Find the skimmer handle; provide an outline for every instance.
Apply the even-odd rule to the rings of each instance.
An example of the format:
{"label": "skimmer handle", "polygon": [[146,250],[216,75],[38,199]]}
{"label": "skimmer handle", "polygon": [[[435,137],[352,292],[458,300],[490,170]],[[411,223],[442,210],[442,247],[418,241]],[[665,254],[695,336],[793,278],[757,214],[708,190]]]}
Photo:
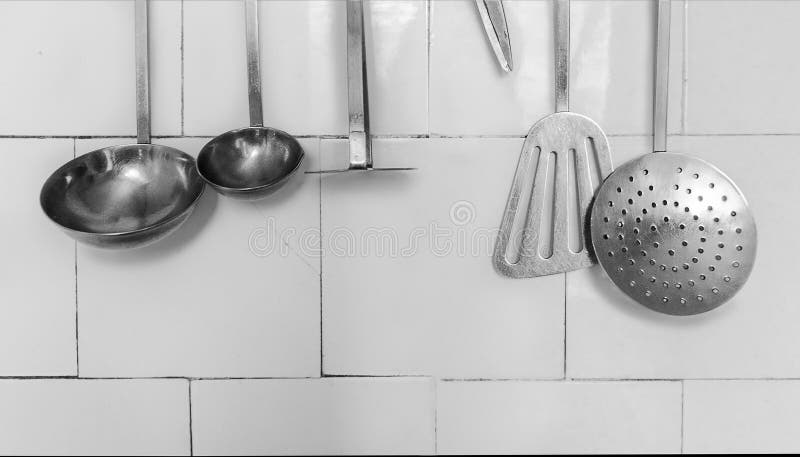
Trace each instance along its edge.
{"label": "skimmer handle", "polygon": [[258,12],[257,0],[244,0],[247,66],[249,107],[250,123],[250,127],[264,127],[263,118],[261,72],[260,62]]}
{"label": "skimmer handle", "polygon": [[365,59],[364,25],[363,18],[363,0],[347,0],[347,78],[348,94],[350,169],[369,169],[373,166],[369,128],[367,82]]}
{"label": "skimmer handle", "polygon": [[671,4],[670,0],[659,0],[658,5],[655,71],[653,129],[654,135],[654,152],[667,152],[667,131],[669,66]]}
{"label": "skimmer handle", "polygon": [[136,88],[137,130],[137,144],[150,144],[151,140],[150,123],[149,67],[148,30],[148,5],[147,0],[136,0],[135,5],[135,54]]}
{"label": "skimmer handle", "polygon": [[569,94],[568,90],[569,80],[570,25],[570,4],[569,0],[554,0],[554,22],[555,44],[554,50],[555,74],[555,88],[556,112],[560,112],[569,111]]}

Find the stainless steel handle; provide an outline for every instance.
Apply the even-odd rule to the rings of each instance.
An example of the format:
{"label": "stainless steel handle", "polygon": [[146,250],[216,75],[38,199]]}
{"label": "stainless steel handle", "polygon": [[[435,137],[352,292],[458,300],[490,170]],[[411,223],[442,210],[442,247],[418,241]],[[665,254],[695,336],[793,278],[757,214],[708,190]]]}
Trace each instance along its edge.
{"label": "stainless steel handle", "polygon": [[369,131],[368,103],[363,14],[363,0],[347,0],[347,70],[349,130],[350,169],[370,169],[373,164]]}
{"label": "stainless steel handle", "polygon": [[555,62],[555,86],[556,112],[560,112],[569,111],[569,93],[568,89],[569,81],[569,63],[570,41],[570,5],[569,0],[554,0],[554,22],[555,44],[554,50]]}
{"label": "stainless steel handle", "polygon": [[250,122],[251,127],[263,127],[262,87],[261,80],[260,55],[257,0],[244,0],[247,62],[248,90]]}
{"label": "stainless steel handle", "polygon": [[654,152],[666,152],[667,146],[667,124],[668,106],[669,58],[670,36],[671,0],[659,0],[658,7],[655,71],[653,129],[654,135]]}
{"label": "stainless steel handle", "polygon": [[142,144],[150,144],[151,140],[150,123],[149,67],[148,30],[148,7],[147,0],[136,0],[135,5],[135,54],[136,88],[137,130],[137,143]]}

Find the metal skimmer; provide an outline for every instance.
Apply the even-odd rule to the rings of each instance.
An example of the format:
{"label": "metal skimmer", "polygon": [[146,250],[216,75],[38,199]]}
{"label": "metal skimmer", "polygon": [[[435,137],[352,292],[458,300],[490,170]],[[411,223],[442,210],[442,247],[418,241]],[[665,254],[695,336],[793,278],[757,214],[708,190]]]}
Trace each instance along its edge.
{"label": "metal skimmer", "polygon": [[[529,131],[523,146],[503,217],[492,261],[497,271],[504,275],[515,278],[526,278],[561,273],[591,266],[593,260],[585,235],[588,230],[588,216],[594,190],[599,186],[600,180],[611,172],[612,167],[607,138],[601,128],[592,120],[585,116],[569,112],[568,96],[569,26],[569,0],[554,0],[556,113],[539,120]],[[519,204],[535,158],[536,162],[529,207],[521,230],[514,231],[515,222],[522,210]],[[509,244],[517,240],[519,257],[518,261],[509,260]],[[552,201],[545,198],[549,179],[553,193]],[[552,221],[545,221],[545,210],[551,208],[553,213]],[[593,176],[589,163],[596,160],[596,171]],[[552,178],[548,178],[548,169],[553,170]],[[570,187],[575,191],[575,197],[570,196]],[[551,240],[548,246],[546,236]],[[577,208],[571,209],[573,203]]]}
{"label": "metal skimmer", "polygon": [[670,0],[659,0],[654,121],[654,153],[627,163],[615,170],[602,185],[596,197],[591,216],[592,243],[600,263],[612,281],[628,295],[646,307],[662,313],[674,315],[693,315],[716,308],[734,295],[746,282],[754,263],[757,245],[756,226],[745,199],[738,187],[722,172],[707,162],[681,154],[666,153],[667,101]]}

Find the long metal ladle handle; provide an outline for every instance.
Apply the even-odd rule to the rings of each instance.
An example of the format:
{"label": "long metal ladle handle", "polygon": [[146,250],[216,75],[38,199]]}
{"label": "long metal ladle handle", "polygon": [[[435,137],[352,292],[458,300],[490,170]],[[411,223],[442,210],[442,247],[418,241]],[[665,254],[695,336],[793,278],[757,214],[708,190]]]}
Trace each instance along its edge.
{"label": "long metal ladle handle", "polygon": [[148,30],[148,5],[147,0],[136,0],[135,5],[135,54],[136,88],[137,130],[137,144],[150,144],[151,140],[150,123],[149,67]]}
{"label": "long metal ladle handle", "polygon": [[363,0],[347,0],[347,75],[349,123],[349,133],[350,169],[367,169],[372,168],[373,163],[369,132],[368,103],[363,14]]}
{"label": "long metal ladle handle", "polygon": [[658,5],[655,71],[653,129],[654,133],[654,152],[667,152],[667,131],[669,64],[670,32],[671,6],[670,0],[659,0]]}
{"label": "long metal ladle handle", "polygon": [[569,93],[568,89],[569,81],[569,62],[570,40],[570,4],[569,0],[554,0],[554,26],[555,40],[554,44],[555,68],[555,86],[556,112],[560,112],[569,111]]}
{"label": "long metal ladle handle", "polygon": [[260,60],[257,0],[244,0],[247,62],[248,88],[250,123],[251,127],[264,127],[263,118],[261,73]]}

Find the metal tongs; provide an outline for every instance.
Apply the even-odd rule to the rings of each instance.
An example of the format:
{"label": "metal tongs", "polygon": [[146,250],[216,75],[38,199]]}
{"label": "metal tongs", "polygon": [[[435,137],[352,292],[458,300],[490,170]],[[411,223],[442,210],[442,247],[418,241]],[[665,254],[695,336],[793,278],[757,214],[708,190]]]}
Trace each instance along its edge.
{"label": "metal tongs", "polygon": [[349,131],[349,168],[314,171],[310,171],[306,173],[339,173],[353,171],[402,171],[415,170],[416,168],[397,167],[391,168],[374,168],[369,127],[368,102],[363,13],[363,0],[347,0],[347,66],[348,89]]}
{"label": "metal tongs", "polygon": [[475,0],[480,15],[490,44],[494,52],[501,67],[505,72],[509,72],[513,70],[513,64],[510,41],[507,23],[503,5],[501,0]]}

